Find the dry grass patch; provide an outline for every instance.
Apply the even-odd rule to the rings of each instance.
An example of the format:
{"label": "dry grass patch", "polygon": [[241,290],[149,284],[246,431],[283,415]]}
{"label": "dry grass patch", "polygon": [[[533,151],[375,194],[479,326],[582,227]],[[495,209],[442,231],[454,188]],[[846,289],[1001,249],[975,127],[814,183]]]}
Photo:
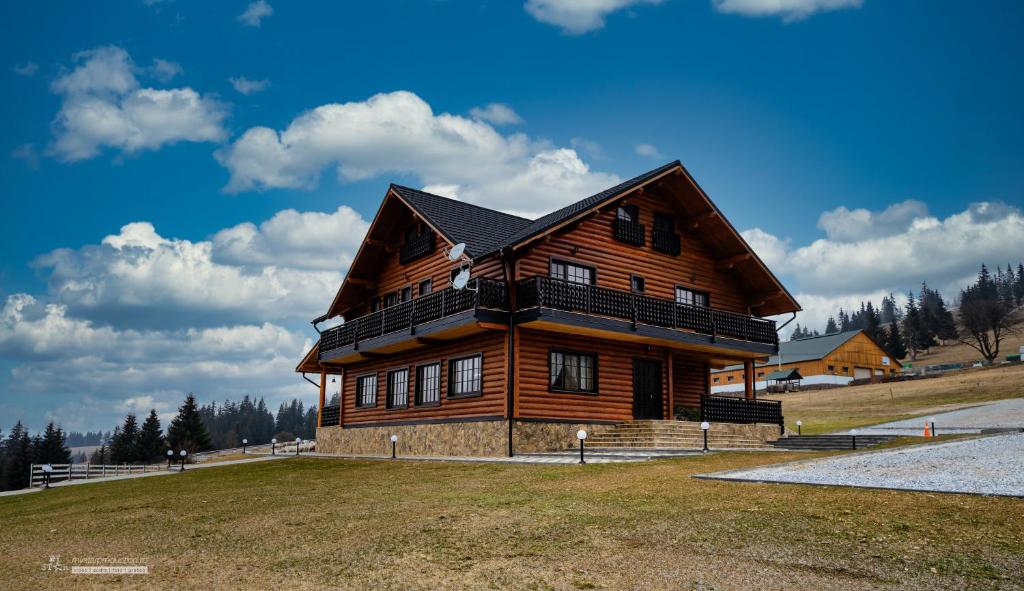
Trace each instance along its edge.
{"label": "dry grass patch", "polygon": [[965,370],[940,377],[910,381],[837,388],[768,396],[769,399],[782,400],[788,428],[795,431],[795,420],[802,420],[804,434],[822,433],[933,414],[980,403],[1011,398],[1024,397],[1024,364]]}
{"label": "dry grass patch", "polygon": [[[6,588],[106,588],[111,586],[177,588],[573,589],[898,588],[914,583],[929,588],[1024,588],[1024,502],[1010,499],[695,480],[690,475],[809,457],[805,454],[736,453],[635,464],[571,466],[366,462],[305,458],[215,468],[166,477],[86,485],[0,499],[0,563]],[[78,577],[39,570],[56,553],[66,562],[77,556],[145,556],[153,574],[142,577]]]}

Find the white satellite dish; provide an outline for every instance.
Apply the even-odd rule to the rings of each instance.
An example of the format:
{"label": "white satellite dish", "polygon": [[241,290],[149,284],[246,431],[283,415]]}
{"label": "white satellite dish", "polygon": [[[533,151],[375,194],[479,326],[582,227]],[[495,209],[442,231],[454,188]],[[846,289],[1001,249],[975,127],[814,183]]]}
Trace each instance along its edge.
{"label": "white satellite dish", "polygon": [[454,262],[460,260],[463,255],[465,251],[466,247],[465,243],[458,243],[451,248],[447,253],[447,256],[449,260]]}
{"label": "white satellite dish", "polygon": [[460,271],[452,281],[453,288],[460,290],[465,288],[470,278],[470,272],[468,268],[465,268]]}

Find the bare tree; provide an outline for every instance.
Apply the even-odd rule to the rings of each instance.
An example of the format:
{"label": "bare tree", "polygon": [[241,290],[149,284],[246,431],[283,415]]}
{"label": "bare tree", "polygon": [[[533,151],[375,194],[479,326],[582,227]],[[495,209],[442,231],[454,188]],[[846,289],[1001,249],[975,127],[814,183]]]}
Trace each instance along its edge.
{"label": "bare tree", "polygon": [[958,339],[963,343],[975,349],[990,363],[998,357],[1001,344],[1007,334],[1013,333],[1012,322],[1013,311],[1000,297],[998,287],[983,263],[977,282],[961,291],[959,313],[961,323],[965,333]]}

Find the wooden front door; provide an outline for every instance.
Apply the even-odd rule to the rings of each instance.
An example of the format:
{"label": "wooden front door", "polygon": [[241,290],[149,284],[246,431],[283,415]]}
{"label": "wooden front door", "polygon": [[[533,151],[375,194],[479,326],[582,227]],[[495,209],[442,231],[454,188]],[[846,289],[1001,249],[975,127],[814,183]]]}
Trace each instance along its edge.
{"label": "wooden front door", "polygon": [[633,415],[635,419],[663,419],[662,379],[661,362],[656,360],[634,358],[633,371],[633,384],[634,392]]}

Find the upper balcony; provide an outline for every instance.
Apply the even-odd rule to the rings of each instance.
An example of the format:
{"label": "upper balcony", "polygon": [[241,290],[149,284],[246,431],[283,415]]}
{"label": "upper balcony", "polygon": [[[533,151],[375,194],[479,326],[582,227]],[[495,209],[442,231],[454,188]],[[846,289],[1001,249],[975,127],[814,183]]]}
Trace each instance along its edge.
{"label": "upper balcony", "polygon": [[517,282],[517,325],[535,321],[554,323],[562,330],[598,331],[634,334],[653,342],[736,349],[747,352],[770,354],[777,352],[778,338],[774,321],[712,308],[685,304],[625,291],[569,282],[544,276],[536,276]]}
{"label": "upper balcony", "polygon": [[435,234],[428,230],[419,234],[409,237],[401,247],[399,254],[399,262],[403,265],[427,255],[434,251],[435,247]]}
{"label": "upper balcony", "polygon": [[440,339],[457,334],[461,336],[486,330],[479,326],[479,322],[499,322],[507,324],[508,299],[505,284],[499,281],[479,278],[471,280],[465,289],[448,288],[356,318],[322,332],[319,345],[319,357],[321,361],[331,363],[347,363],[420,346],[425,338]]}
{"label": "upper balcony", "polygon": [[614,236],[617,241],[636,246],[645,246],[645,225],[625,219],[620,217],[615,219],[614,228]]}

